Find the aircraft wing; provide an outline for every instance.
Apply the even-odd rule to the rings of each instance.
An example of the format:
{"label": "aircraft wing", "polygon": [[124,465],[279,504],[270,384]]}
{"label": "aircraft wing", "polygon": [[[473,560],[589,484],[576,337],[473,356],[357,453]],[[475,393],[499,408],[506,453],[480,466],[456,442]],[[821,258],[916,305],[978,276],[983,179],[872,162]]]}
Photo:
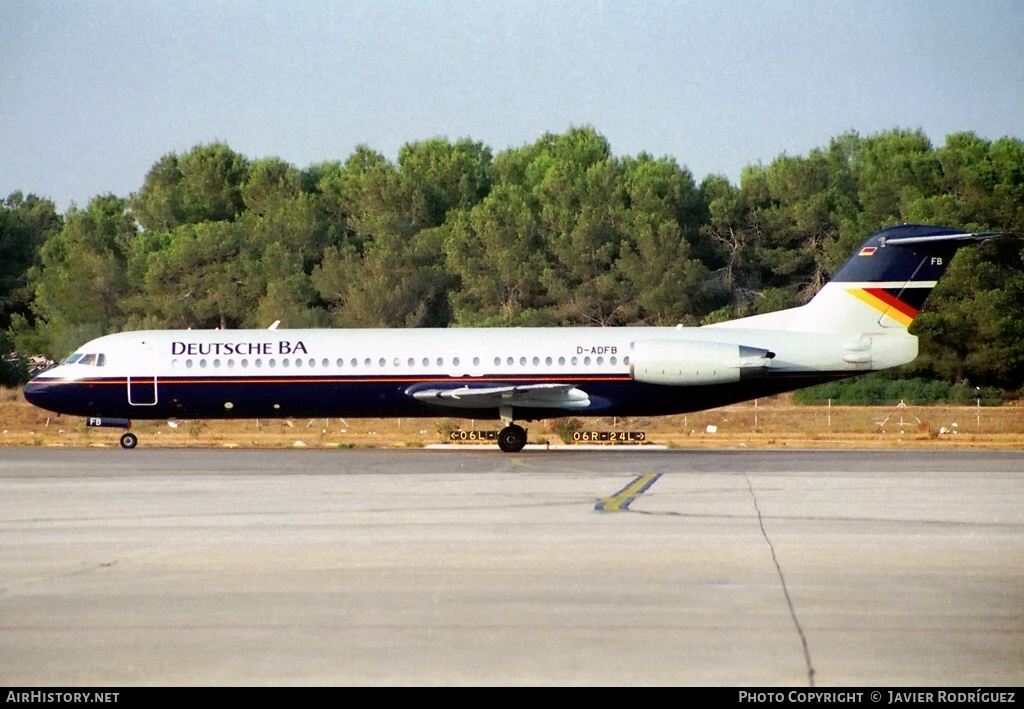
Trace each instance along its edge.
{"label": "aircraft wing", "polygon": [[590,404],[590,399],[587,393],[569,384],[547,383],[477,387],[462,385],[447,387],[434,387],[407,392],[416,399],[425,403],[461,408],[487,408],[511,406],[517,408],[562,408],[572,410],[586,409]]}

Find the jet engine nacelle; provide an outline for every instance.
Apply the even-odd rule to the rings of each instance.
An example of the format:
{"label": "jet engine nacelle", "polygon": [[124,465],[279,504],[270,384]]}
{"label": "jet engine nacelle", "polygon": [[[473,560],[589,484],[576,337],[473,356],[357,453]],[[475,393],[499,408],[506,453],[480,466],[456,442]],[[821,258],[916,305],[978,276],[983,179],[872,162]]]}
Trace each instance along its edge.
{"label": "jet engine nacelle", "polygon": [[652,340],[633,342],[629,369],[633,379],[640,382],[665,385],[690,386],[731,383],[739,381],[744,370],[754,370],[766,367],[775,354],[767,350],[740,345],[701,341]]}

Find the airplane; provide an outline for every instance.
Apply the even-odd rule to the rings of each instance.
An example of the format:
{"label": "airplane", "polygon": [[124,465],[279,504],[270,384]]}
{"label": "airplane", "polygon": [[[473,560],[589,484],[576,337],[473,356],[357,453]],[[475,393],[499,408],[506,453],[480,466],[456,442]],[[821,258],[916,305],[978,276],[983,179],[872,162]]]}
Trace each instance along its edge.
{"label": "airplane", "polygon": [[130,420],[325,417],[457,417],[499,420],[504,424],[496,439],[502,452],[519,452],[527,443],[527,429],[516,423],[568,416],[650,416],[687,413],[749,400],[908,363],[917,358],[918,340],[907,330],[958,248],[998,236],[1001,232],[967,232],[947,227],[904,225],[883,229],[867,239],[807,305],[699,327],[620,327],[391,329],[176,330],[122,332],[91,340],[59,365],[34,377],[23,390],[30,403],[57,413],[87,417],[87,425],[125,428],[119,444],[128,450],[138,445]]}

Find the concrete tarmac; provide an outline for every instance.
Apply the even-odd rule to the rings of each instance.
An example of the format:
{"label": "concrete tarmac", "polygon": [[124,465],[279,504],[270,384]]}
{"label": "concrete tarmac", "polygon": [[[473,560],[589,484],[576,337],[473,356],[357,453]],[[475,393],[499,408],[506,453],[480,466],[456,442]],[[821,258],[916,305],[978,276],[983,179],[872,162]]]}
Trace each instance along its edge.
{"label": "concrete tarmac", "polygon": [[615,451],[360,451],[140,450],[0,448],[0,686],[279,685],[555,685],[890,686],[983,687],[1024,685],[1024,454],[1011,452]]}

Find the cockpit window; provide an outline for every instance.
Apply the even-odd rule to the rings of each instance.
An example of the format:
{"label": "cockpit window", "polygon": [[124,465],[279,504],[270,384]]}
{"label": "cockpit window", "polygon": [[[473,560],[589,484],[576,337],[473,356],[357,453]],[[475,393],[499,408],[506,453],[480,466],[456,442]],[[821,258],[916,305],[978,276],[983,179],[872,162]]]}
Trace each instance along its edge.
{"label": "cockpit window", "polygon": [[65,360],[62,364],[76,364],[88,366],[99,366],[101,367],[106,365],[106,357],[104,353],[94,354],[74,353]]}

